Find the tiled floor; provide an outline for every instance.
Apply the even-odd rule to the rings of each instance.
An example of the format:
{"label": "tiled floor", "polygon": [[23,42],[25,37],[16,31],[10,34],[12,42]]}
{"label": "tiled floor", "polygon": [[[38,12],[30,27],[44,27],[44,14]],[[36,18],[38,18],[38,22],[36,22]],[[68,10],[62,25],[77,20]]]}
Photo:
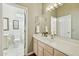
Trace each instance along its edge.
{"label": "tiled floor", "polygon": [[3,51],[3,55],[6,56],[24,56],[24,43],[19,43],[15,45],[11,45],[8,49]]}

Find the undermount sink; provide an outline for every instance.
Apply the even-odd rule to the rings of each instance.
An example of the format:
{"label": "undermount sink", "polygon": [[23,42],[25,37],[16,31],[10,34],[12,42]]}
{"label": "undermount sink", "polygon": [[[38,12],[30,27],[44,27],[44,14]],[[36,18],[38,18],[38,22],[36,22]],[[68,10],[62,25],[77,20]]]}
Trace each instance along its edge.
{"label": "undermount sink", "polygon": [[47,35],[47,37],[42,35],[43,34],[36,34],[35,36],[40,38],[40,39],[45,41],[48,42],[53,42],[54,41],[54,37],[52,40],[50,35]]}
{"label": "undermount sink", "polygon": [[55,39],[51,39],[51,37],[47,36],[49,37],[44,37],[44,36],[41,38],[50,42],[51,42]]}

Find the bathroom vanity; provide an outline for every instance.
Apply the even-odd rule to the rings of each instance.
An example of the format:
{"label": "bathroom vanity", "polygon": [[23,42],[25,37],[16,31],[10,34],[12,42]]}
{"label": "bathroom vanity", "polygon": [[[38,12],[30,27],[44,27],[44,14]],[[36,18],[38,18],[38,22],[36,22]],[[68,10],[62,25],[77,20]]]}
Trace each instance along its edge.
{"label": "bathroom vanity", "polygon": [[40,34],[34,34],[33,37],[33,49],[34,53],[38,56],[78,56],[79,54],[78,50],[79,52],[79,44],[78,40],[69,39],[61,37],[59,37],[57,36],[52,39],[51,39],[50,35],[49,37],[45,37]]}

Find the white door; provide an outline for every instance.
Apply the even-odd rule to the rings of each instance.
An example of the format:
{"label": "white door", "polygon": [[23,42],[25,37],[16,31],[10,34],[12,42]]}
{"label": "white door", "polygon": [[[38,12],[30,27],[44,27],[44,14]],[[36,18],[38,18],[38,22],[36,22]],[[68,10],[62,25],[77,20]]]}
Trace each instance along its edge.
{"label": "white door", "polygon": [[56,34],[56,17],[52,17],[51,15],[51,32],[55,32],[53,33]]}
{"label": "white door", "polygon": [[60,36],[67,38],[71,38],[71,15],[66,15],[68,16],[63,16],[58,18],[58,23],[59,35]]}

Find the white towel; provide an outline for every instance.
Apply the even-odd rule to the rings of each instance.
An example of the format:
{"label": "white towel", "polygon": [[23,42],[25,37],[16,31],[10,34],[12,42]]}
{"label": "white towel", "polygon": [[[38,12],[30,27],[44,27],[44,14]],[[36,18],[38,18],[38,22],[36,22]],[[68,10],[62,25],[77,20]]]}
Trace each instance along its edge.
{"label": "white towel", "polygon": [[45,26],[45,31],[48,32],[48,28],[49,27]]}
{"label": "white towel", "polygon": [[40,32],[40,28],[37,24],[36,28],[36,32],[39,33]]}

